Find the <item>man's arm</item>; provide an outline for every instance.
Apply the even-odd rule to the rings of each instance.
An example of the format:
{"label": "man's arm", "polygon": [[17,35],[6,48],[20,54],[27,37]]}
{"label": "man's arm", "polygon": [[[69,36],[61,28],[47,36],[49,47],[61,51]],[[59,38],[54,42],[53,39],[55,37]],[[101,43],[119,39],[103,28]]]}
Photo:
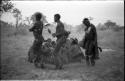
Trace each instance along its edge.
{"label": "man's arm", "polygon": [[34,25],[33,27],[29,29],[30,32],[34,31],[35,27]]}
{"label": "man's arm", "polygon": [[[42,31],[43,26],[44,25],[40,23],[36,23],[32,26],[33,27],[28,30],[30,31]],[[41,26],[42,26],[42,27],[41,28]]]}
{"label": "man's arm", "polygon": [[95,44],[97,41],[97,33],[96,28],[92,23],[92,32],[91,30],[93,40]]}
{"label": "man's arm", "polygon": [[28,30],[31,32],[35,30],[37,26],[37,23],[32,24],[34,25]]}

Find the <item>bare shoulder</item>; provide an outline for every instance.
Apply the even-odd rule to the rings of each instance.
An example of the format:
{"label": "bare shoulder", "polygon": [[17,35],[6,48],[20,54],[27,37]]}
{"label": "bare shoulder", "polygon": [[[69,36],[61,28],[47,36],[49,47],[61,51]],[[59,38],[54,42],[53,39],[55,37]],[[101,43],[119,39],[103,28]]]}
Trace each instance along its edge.
{"label": "bare shoulder", "polygon": [[61,27],[65,25],[61,22],[60,23],[59,21],[58,26],[62,26]]}

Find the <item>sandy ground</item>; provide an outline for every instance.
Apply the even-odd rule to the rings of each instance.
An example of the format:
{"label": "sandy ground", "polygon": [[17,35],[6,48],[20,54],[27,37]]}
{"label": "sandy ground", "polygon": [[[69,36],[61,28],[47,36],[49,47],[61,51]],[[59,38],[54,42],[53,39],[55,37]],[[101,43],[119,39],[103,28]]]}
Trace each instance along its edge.
{"label": "sandy ground", "polygon": [[96,64],[94,67],[86,66],[85,61],[84,59],[82,63],[75,63],[64,65],[64,69],[62,70],[54,70],[54,66],[52,65],[46,65],[46,69],[43,69],[37,68],[32,64],[27,61],[27,53],[29,48],[32,44],[33,40],[33,37],[29,36],[20,36],[20,35],[18,36],[2,37],[1,42],[1,60],[2,66],[1,75],[3,80],[44,80],[42,79],[60,80],[64,79],[73,80],[92,81],[123,81],[124,79],[124,54],[123,50],[108,51],[104,51],[101,53],[100,54],[100,60],[98,60],[97,59]]}

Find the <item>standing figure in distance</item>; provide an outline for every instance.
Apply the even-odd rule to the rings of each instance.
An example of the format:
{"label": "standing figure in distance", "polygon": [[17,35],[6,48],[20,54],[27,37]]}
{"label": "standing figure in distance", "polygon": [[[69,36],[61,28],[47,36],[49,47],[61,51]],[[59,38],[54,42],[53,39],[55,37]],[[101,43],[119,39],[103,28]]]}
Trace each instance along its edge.
{"label": "standing figure in distance", "polygon": [[98,49],[97,36],[96,27],[92,24],[90,22],[88,18],[84,18],[83,20],[83,24],[86,26],[85,31],[85,36],[83,40],[83,46],[81,47],[85,48],[86,57],[86,61],[87,65],[90,65],[90,63],[93,67],[95,64],[95,59],[99,59],[99,53]]}

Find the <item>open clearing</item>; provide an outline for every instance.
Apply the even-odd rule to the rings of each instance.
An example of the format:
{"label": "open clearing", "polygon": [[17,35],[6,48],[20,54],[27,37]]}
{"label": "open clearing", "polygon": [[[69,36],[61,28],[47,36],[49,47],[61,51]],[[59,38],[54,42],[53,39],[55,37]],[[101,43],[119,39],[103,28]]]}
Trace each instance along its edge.
{"label": "open clearing", "polygon": [[[105,51],[104,50],[101,54],[100,52],[100,59],[96,61],[96,65],[94,67],[86,66],[85,61],[84,59],[82,63],[75,63],[64,65],[64,69],[62,70],[54,70],[54,66],[50,65],[47,65],[47,68],[45,69],[36,68],[35,66],[27,61],[27,53],[29,48],[32,44],[33,40],[33,36],[31,35],[16,35],[18,36],[11,35],[13,36],[4,35],[5,32],[2,31],[1,42],[1,77],[2,75],[1,79],[6,80],[41,80],[45,79],[58,80],[66,79],[71,80],[93,81],[123,81],[124,79],[124,47],[123,43],[124,39],[124,31],[119,33],[121,34],[118,36],[114,35],[114,34],[111,36],[112,38],[110,39],[98,36],[100,37],[99,41],[99,45],[103,48],[105,49],[110,48],[116,51],[109,51],[111,50]],[[104,33],[102,34],[106,36],[106,32],[102,32]],[[114,40],[115,39],[116,43],[113,43]],[[116,38],[119,37],[121,38]],[[109,41],[111,42],[106,42]],[[112,36],[114,36],[113,38]],[[110,40],[112,39],[112,41]]]}

